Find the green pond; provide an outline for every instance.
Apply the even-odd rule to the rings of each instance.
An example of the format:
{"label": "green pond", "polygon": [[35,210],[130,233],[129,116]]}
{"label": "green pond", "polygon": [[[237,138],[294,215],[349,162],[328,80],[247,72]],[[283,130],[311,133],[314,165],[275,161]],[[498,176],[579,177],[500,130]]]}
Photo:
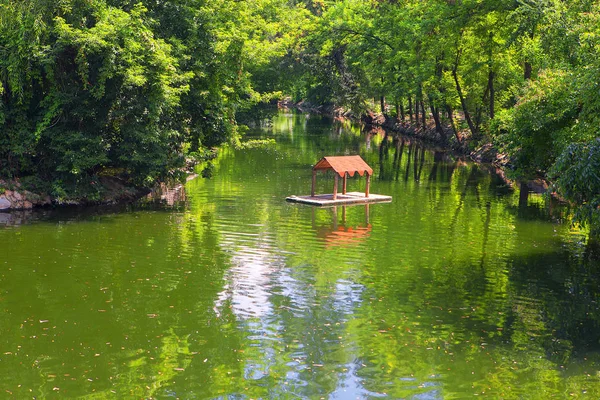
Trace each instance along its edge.
{"label": "green pond", "polygon": [[[532,195],[526,204],[490,170],[406,138],[395,139],[380,132],[364,132],[349,124],[309,115],[280,113],[250,130],[248,138],[276,140],[265,148],[223,149],[215,161],[213,178],[189,180],[184,189],[168,192],[162,205],[147,201],[131,206],[0,214],[0,398],[197,399],[459,399],[481,397],[497,399],[600,398],[600,366],[599,251],[564,221],[565,210],[548,210],[541,197]],[[322,155],[360,154],[375,170],[370,192],[393,196],[393,203],[324,208],[288,203],[285,196],[310,194],[311,167]],[[332,192],[332,174],[318,175],[317,192]],[[348,191],[364,191],[365,178],[350,178]]]}

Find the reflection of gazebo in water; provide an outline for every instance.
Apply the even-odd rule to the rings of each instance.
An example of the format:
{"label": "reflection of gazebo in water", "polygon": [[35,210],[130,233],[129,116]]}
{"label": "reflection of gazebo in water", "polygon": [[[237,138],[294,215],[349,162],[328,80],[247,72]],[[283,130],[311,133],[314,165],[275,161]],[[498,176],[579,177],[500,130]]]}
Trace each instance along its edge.
{"label": "reflection of gazebo in water", "polygon": [[[370,179],[373,173],[373,169],[358,155],[352,156],[331,156],[323,157],[313,168],[311,194],[310,196],[291,196],[286,199],[290,201],[322,206],[329,205],[334,205],[377,202],[388,202],[393,199],[389,196],[378,195],[370,193]],[[316,176],[318,171],[328,171],[330,170],[334,171],[334,181],[333,194],[328,194],[316,195],[315,191],[316,183]],[[365,193],[357,192],[347,192],[347,176],[353,177],[357,173],[361,176],[366,176],[366,186]],[[343,179],[342,193],[338,195],[338,183],[339,178]]]}
{"label": "reflection of gazebo in water", "polygon": [[318,237],[324,240],[325,247],[335,247],[339,246],[343,247],[357,245],[364,241],[370,236],[372,229],[369,216],[369,204],[365,204],[365,216],[364,223],[359,223],[348,226],[346,218],[346,206],[342,205],[342,225],[338,225],[338,206],[332,208],[333,212],[332,217],[332,225],[317,226],[315,216],[315,208],[313,208],[312,223]]}

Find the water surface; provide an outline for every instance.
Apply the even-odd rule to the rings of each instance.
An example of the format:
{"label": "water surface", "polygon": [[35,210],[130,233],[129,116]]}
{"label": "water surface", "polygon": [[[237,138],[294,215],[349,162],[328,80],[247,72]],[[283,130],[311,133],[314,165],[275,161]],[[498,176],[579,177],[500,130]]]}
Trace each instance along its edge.
{"label": "water surface", "polygon": [[[407,139],[395,139],[380,132],[363,132],[351,125],[307,115],[280,114],[250,132],[254,138],[275,138],[276,144],[263,148],[222,151],[215,163],[215,177],[187,182],[184,200],[173,205],[70,210],[56,213],[4,215],[0,222],[0,398],[143,398],[230,399],[283,398],[375,399],[546,398],[600,397],[600,311],[598,307],[598,251],[587,245],[583,234],[560,222],[561,210],[550,217],[540,197],[532,197],[528,204],[519,204],[519,196],[488,170]],[[360,154],[375,170],[371,192],[394,196],[393,203],[323,209],[284,202],[285,196],[310,193],[311,167],[322,155]],[[330,174],[318,176],[318,192],[330,192],[333,180]],[[349,179],[349,190],[364,190],[364,179]]]}

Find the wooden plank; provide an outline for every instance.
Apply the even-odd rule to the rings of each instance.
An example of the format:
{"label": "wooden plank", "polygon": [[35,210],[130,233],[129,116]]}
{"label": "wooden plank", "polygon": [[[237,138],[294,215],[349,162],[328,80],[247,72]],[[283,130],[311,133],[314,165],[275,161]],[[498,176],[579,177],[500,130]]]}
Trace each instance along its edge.
{"label": "wooden plank", "polygon": [[381,202],[384,203],[388,203],[392,201],[392,197],[383,195],[374,194],[370,194],[368,198],[365,197],[365,193],[357,192],[350,192],[345,195],[339,193],[334,201],[333,194],[325,194],[313,196],[291,196],[286,198],[287,201],[318,206],[334,206],[339,205],[377,203]]}

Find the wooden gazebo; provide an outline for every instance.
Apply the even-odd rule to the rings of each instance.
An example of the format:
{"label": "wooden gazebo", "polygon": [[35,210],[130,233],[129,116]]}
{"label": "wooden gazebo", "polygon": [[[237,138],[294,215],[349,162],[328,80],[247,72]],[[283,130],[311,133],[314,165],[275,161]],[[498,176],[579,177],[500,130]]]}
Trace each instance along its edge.
{"label": "wooden gazebo", "polygon": [[[287,201],[307,204],[319,206],[333,206],[347,204],[359,204],[379,202],[389,202],[393,199],[389,196],[374,194],[370,194],[370,180],[374,170],[358,155],[352,156],[330,156],[324,157],[316,163],[312,170],[312,187],[310,196],[297,196],[293,195],[286,198]],[[315,194],[317,172],[334,170],[334,183],[333,194]],[[361,176],[366,176],[366,189],[364,193],[360,192],[353,192],[347,193],[347,176],[353,177],[357,173]],[[338,183],[339,178],[343,179],[342,193],[338,196]]]}
{"label": "wooden gazebo", "polygon": [[343,178],[343,183],[342,194],[347,195],[347,176],[353,177],[357,173],[361,176],[366,176],[366,182],[365,197],[369,198],[370,182],[370,178],[373,173],[373,169],[358,155],[353,156],[327,156],[322,158],[313,168],[311,197],[315,197],[316,177],[318,171],[323,171],[334,170],[334,177],[333,200],[337,200],[338,184],[338,177]]}

